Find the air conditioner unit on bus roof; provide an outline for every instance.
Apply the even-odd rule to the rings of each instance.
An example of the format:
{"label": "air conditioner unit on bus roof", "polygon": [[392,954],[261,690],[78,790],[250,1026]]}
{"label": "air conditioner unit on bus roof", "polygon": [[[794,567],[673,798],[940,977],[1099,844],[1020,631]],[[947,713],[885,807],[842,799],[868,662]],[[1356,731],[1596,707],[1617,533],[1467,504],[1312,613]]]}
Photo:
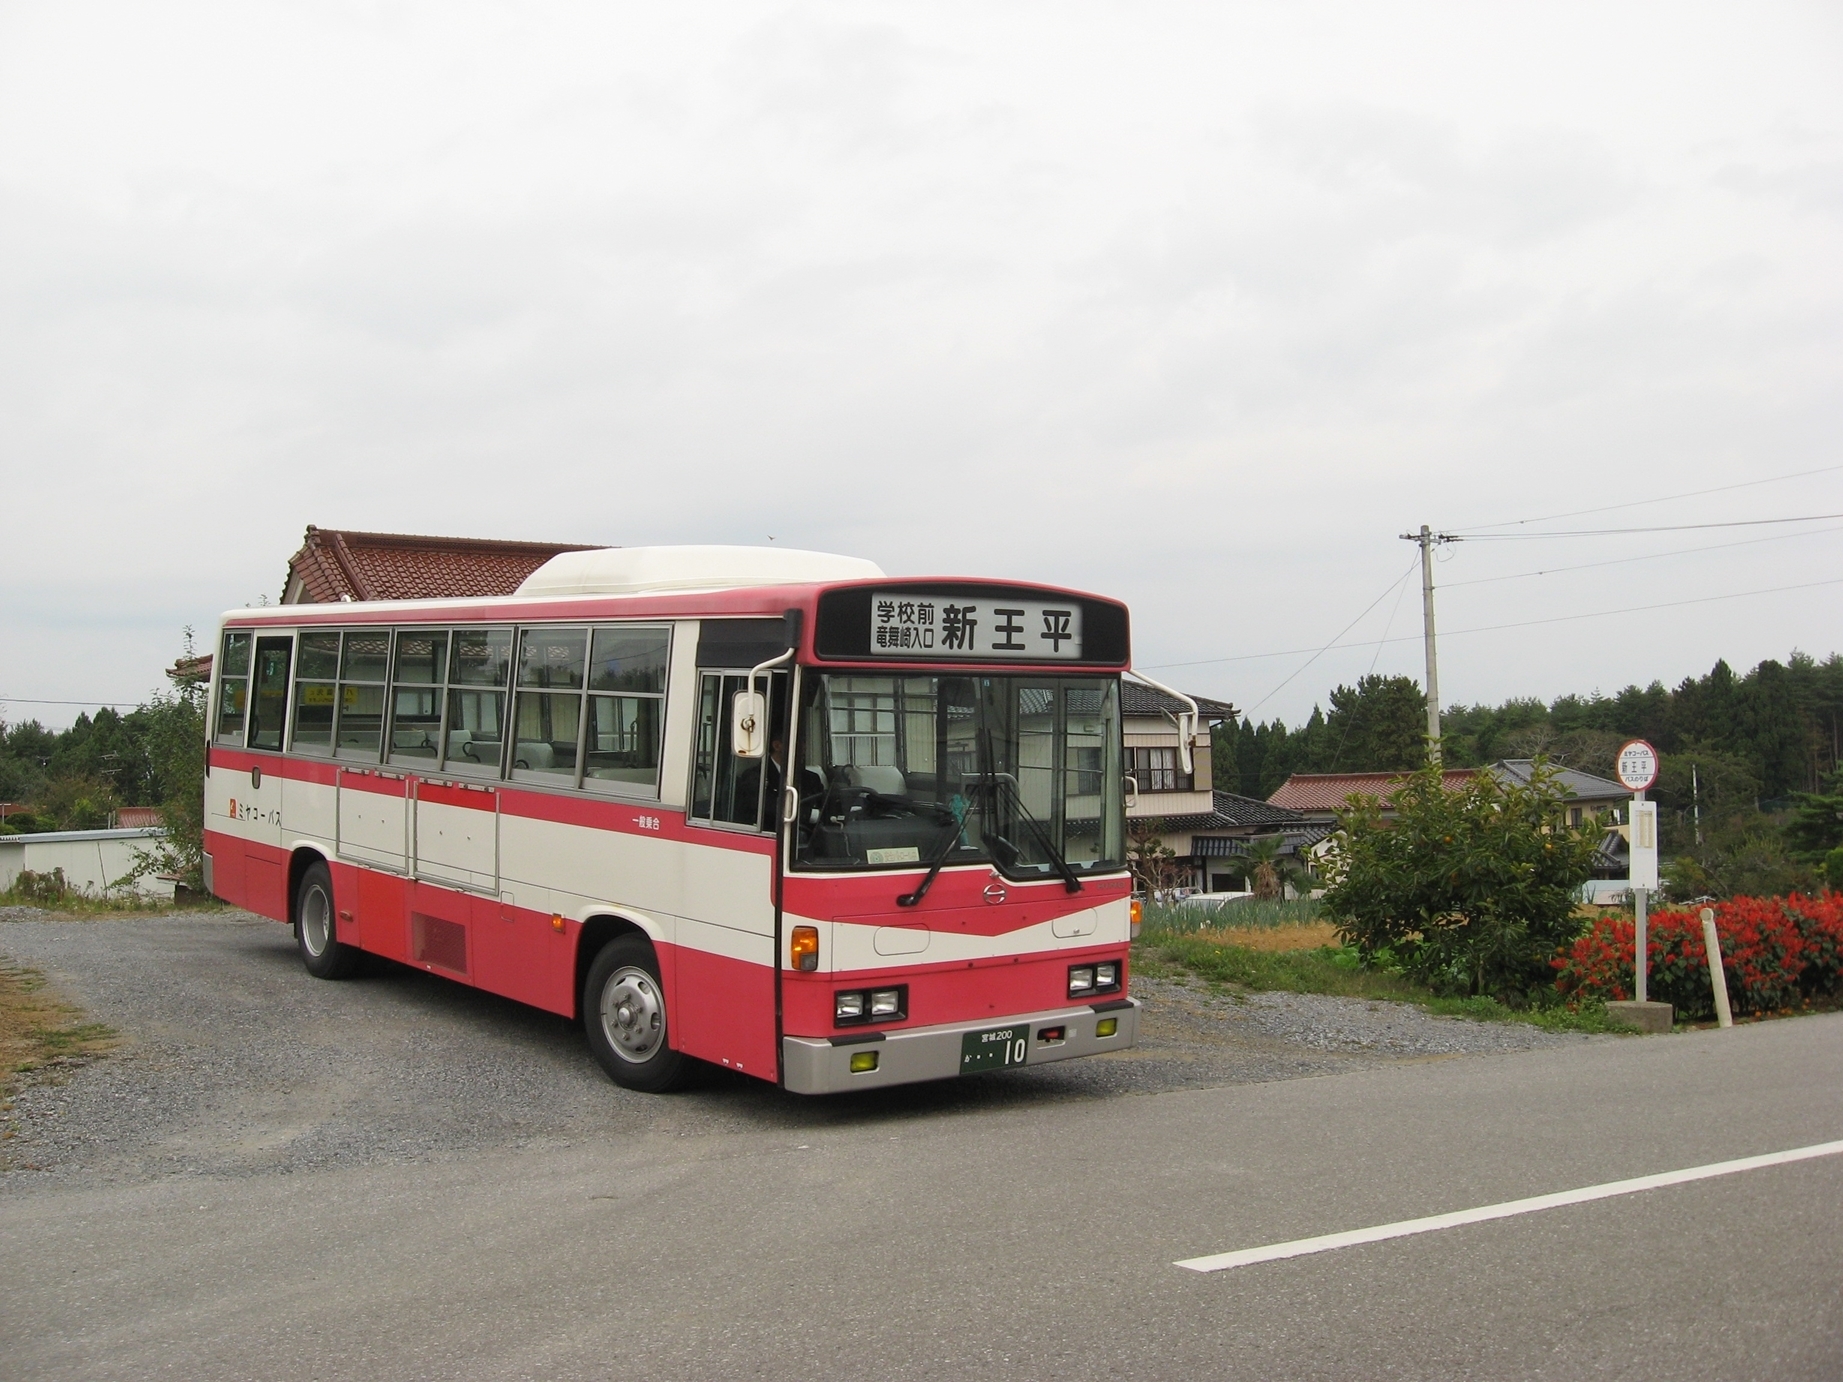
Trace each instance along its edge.
{"label": "air conditioner unit on bus roof", "polygon": [[616,595],[877,579],[885,574],[877,564],[861,558],[775,547],[697,545],[616,548],[563,552],[549,559],[520,585],[516,593],[523,596]]}

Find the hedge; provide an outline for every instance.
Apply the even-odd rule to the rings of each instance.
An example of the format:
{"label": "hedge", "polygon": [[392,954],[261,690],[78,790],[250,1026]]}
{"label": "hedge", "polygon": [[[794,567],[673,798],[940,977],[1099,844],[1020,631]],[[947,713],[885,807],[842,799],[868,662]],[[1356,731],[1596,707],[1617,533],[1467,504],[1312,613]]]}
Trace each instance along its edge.
{"label": "hedge", "polygon": [[[1828,891],[1814,896],[1796,894],[1774,898],[1738,897],[1713,905],[1731,1004],[1738,1014],[1785,1010],[1816,999],[1833,999],[1843,995],[1843,893]],[[1713,998],[1698,908],[1660,910],[1648,917],[1648,997],[1673,1004],[1683,1019],[1713,1016]],[[1554,960],[1557,991],[1573,999],[1625,1000],[1631,997],[1634,954],[1634,921],[1628,917],[1604,916]]]}

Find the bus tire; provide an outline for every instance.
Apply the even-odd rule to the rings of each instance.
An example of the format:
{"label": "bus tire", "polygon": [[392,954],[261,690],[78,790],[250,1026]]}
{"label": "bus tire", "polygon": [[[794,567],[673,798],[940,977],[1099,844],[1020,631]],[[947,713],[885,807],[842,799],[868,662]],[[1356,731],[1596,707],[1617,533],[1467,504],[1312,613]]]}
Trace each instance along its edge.
{"label": "bus tire", "polygon": [[294,910],[297,945],[307,972],[318,978],[332,980],[348,978],[358,971],[363,953],[355,947],[339,942],[337,935],[337,916],[330,873],[325,863],[317,861],[304,870],[297,889]]}
{"label": "bus tire", "polygon": [[665,999],[656,954],[644,936],[631,933],[613,939],[595,955],[585,979],[581,1006],[588,1043],[598,1063],[616,1084],[641,1092],[666,1092],[683,1084],[689,1072],[689,1059],[670,1047]]}

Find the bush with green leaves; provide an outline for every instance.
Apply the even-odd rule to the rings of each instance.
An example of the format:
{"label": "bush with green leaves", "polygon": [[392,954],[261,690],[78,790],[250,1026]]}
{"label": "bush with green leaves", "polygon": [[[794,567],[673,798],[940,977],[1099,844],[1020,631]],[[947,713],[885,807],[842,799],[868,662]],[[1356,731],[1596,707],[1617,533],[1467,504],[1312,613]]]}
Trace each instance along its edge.
{"label": "bush with green leaves", "polygon": [[[137,713],[146,721],[148,752],[164,799],[160,802],[165,833],[151,851],[138,851],[132,877],[160,874],[175,876],[194,892],[203,892],[203,790],[206,746],[205,719],[206,687],[202,681],[192,678],[179,681],[171,694],[153,696]],[[192,645],[188,629],[184,662],[192,660]]]}
{"label": "bush with green leaves", "polygon": [[1502,782],[1482,771],[1458,787],[1448,787],[1437,767],[1424,767],[1401,781],[1392,791],[1393,815],[1386,819],[1376,799],[1352,797],[1338,816],[1340,830],[1323,905],[1342,937],[1368,961],[1385,950],[1408,975],[1442,994],[1488,995],[1518,1006],[1550,983],[1550,960],[1582,928],[1574,913],[1574,892],[1590,875],[1599,831],[1574,831],[1566,827],[1564,794],[1551,767],[1540,764],[1528,783]]}

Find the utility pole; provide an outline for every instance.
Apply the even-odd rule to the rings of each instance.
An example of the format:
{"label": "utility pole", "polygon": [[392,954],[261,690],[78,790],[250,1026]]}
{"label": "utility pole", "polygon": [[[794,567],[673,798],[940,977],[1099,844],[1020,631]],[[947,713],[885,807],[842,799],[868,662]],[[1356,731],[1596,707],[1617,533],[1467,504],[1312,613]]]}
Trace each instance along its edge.
{"label": "utility pole", "polygon": [[1423,524],[1418,533],[1403,533],[1400,538],[1419,544],[1421,558],[1426,674],[1425,682],[1427,717],[1428,760],[1437,766],[1442,762],[1439,694],[1438,690],[1432,567],[1432,550],[1435,545],[1459,540],[1456,536],[1432,531],[1428,525]]}
{"label": "utility pole", "polygon": [[1694,810],[1695,834],[1695,843],[1699,851],[1702,845],[1702,835],[1700,825],[1699,776],[1696,764],[1692,760],[1692,783]]}

